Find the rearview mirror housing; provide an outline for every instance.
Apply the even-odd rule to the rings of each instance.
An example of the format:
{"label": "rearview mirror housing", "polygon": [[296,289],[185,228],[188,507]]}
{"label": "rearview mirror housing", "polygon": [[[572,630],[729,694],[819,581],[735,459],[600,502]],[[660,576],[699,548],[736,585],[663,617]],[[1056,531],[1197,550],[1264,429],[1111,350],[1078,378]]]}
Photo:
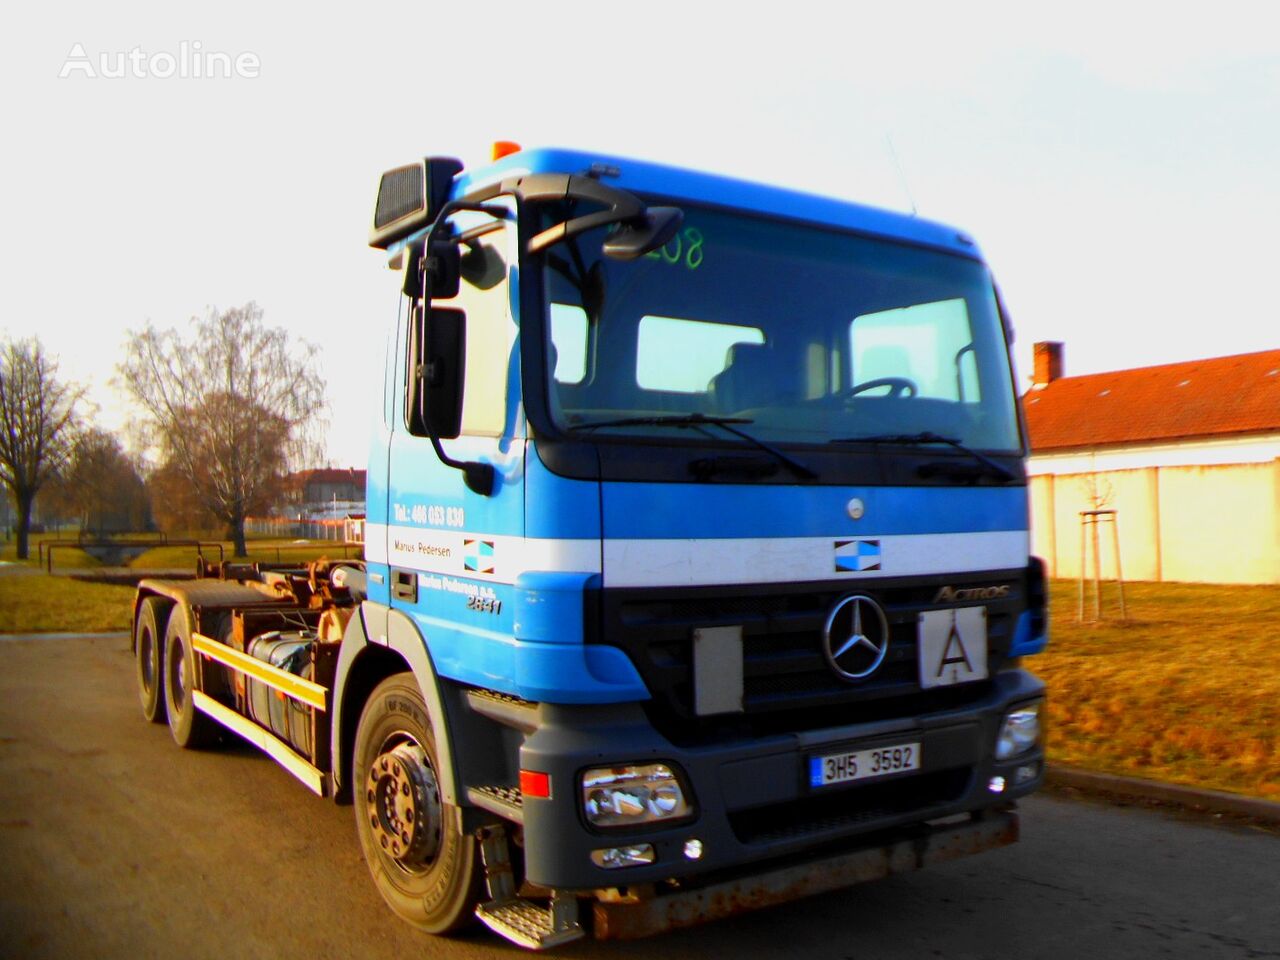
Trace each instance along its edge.
{"label": "rearview mirror housing", "polygon": [[415,435],[446,439],[456,438],[460,434],[465,370],[465,312],[451,308],[431,308],[427,310],[420,306],[415,309],[411,332],[406,410],[408,429]]}
{"label": "rearview mirror housing", "polygon": [[650,207],[636,220],[624,222],[606,238],[602,246],[604,255],[617,260],[627,261],[636,259],[663,246],[675,236],[683,221],[683,211],[674,207]]}

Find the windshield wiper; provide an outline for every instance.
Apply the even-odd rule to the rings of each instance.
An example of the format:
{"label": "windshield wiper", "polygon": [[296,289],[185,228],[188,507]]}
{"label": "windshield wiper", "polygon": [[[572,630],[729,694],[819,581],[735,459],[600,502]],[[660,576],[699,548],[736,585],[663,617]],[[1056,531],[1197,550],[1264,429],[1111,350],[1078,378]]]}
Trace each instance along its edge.
{"label": "windshield wiper", "polygon": [[567,428],[571,432],[582,432],[602,427],[627,426],[667,426],[698,429],[710,426],[715,426],[744,440],[761,451],[768,453],[803,479],[816,479],[819,474],[772,445],[737,428],[735,424],[749,424],[755,422],[749,418],[707,416],[699,413],[693,414],[620,418],[572,425]]}
{"label": "windshield wiper", "polygon": [[912,434],[885,434],[842,438],[832,441],[838,443],[862,443],[877,444],[922,445],[930,443],[938,443],[948,445],[968,455],[986,467],[991,474],[1003,481],[1015,480],[1015,475],[1005,467],[983,454],[963,444],[955,438],[948,437],[929,431],[923,431]]}

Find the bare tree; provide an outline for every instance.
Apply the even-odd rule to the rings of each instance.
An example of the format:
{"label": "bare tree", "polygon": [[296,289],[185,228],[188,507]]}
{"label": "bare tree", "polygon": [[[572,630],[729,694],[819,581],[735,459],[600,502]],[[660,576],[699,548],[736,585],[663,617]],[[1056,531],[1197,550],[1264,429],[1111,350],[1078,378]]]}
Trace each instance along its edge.
{"label": "bare tree", "polygon": [[124,362],[119,367],[123,385],[144,411],[150,427],[150,438],[164,461],[189,485],[197,500],[225,525],[237,556],[246,555],[244,524],[253,509],[261,509],[288,470],[307,463],[316,448],[314,432],[324,403],[324,383],[315,370],[316,347],[305,342],[294,348],[285,329],[265,327],[261,308],[253,303],[192,319],[189,338],[184,339],[173,329],[161,331],[151,326],[130,335]]}
{"label": "bare tree", "polygon": [[17,558],[28,559],[32,508],[37,494],[65,463],[72,445],[77,405],[83,395],[83,388],[57,380],[57,363],[46,354],[38,339],[6,342],[0,350],[0,478],[10,491],[18,513]]}

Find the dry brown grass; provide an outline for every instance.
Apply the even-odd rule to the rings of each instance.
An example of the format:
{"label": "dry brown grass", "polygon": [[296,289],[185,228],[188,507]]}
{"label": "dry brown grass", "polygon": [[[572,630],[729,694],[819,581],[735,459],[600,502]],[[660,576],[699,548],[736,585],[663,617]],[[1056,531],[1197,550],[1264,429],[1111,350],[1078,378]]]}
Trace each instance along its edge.
{"label": "dry brown grass", "polygon": [[1280,587],[1134,583],[1126,586],[1129,621],[1119,622],[1113,585],[1104,585],[1106,621],[1095,624],[1077,622],[1076,582],[1061,581],[1052,584],[1050,645],[1046,653],[1025,664],[1049,684],[1049,760],[1100,771],[1250,794],[1280,801]]}
{"label": "dry brown grass", "polygon": [[0,633],[130,631],[134,588],[127,586],[85,582],[39,573],[27,575],[0,576]]}

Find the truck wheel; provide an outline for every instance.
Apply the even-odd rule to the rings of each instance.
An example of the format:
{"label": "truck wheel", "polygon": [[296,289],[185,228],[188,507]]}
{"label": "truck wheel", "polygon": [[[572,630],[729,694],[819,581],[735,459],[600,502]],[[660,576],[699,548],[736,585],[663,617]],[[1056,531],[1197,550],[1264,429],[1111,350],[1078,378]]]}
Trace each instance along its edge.
{"label": "truck wheel", "polygon": [[162,649],[171,607],[171,603],[160,597],[149,596],[142,601],[135,626],[134,638],[136,677],[140,701],[144,717],[152,723],[163,723],[166,719],[165,703],[161,687],[163,658]]}
{"label": "truck wheel", "polygon": [[196,685],[196,654],[191,643],[190,611],[184,608],[173,612],[169,619],[164,643],[163,683],[165,706],[171,733],[178,746],[187,749],[201,748],[217,740],[219,728],[215,721],[196,709],[192,695]]}
{"label": "truck wheel", "polygon": [[410,673],[390,676],[374,690],[360,719],[355,740],[352,779],[357,830],[365,858],[379,892],[399,917],[432,934],[453,932],[470,924],[479,897],[481,874],[475,838],[461,833],[459,809],[442,801],[437,774],[439,763],[435,737],[418,684]]}

